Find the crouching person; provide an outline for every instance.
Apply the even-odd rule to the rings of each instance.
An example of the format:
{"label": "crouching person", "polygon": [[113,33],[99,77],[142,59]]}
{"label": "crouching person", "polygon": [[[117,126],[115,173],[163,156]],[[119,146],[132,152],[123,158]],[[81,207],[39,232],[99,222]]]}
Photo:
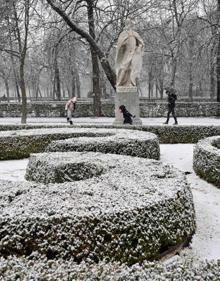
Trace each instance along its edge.
{"label": "crouching person", "polygon": [[65,106],[66,113],[67,119],[67,123],[68,121],[71,125],[73,124],[72,119],[74,110],[75,112],[76,106],[76,102],[77,98],[75,97],[74,97],[69,100],[67,102]]}
{"label": "crouching person", "polygon": [[120,112],[123,114],[123,118],[124,118],[123,124],[128,124],[132,125],[133,121],[133,120],[131,119],[136,117],[134,116],[129,112],[128,111],[124,105],[120,105],[119,108]]}

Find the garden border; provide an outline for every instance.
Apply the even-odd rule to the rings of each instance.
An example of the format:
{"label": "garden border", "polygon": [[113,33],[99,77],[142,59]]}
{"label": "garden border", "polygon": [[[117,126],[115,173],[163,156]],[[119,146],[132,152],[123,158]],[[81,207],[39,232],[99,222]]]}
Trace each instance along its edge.
{"label": "garden border", "polygon": [[[91,151],[101,151],[104,153],[116,153],[143,157],[155,159],[159,159],[160,155],[159,141],[156,135],[151,133],[131,130],[130,131],[117,128],[106,129],[104,128],[98,128],[94,129],[94,127],[87,128],[79,127],[75,127],[71,128],[50,128],[27,130],[4,131],[0,132],[0,160],[17,159],[27,158],[32,153],[36,153],[43,152],[50,143],[55,140],[61,140],[70,138],[87,137],[93,138],[94,137],[98,137],[104,144],[88,149]],[[117,146],[118,151],[114,149],[113,143],[118,145]],[[104,142],[108,139],[108,143]]]}
{"label": "garden border", "polygon": [[[220,188],[220,135],[218,136],[210,137],[199,141],[194,147],[193,156],[193,167],[197,175],[198,175],[207,181],[216,185],[216,186]],[[218,146],[216,145],[218,142]]]}

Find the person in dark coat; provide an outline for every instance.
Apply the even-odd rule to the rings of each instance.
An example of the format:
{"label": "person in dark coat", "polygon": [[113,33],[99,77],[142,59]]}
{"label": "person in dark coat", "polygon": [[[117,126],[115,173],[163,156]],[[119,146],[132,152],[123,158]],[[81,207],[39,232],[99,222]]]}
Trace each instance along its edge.
{"label": "person in dark coat", "polygon": [[123,115],[124,120],[123,124],[128,124],[132,125],[133,119],[132,121],[132,117],[136,117],[134,116],[130,113],[128,111],[124,105],[120,105],[119,108],[119,109]]}
{"label": "person in dark coat", "polygon": [[178,125],[177,118],[175,112],[175,103],[177,99],[176,90],[173,88],[166,88],[167,99],[168,103],[168,108],[167,119],[165,123],[163,124],[168,124],[169,122],[169,121],[170,116],[171,112],[174,119],[175,122],[174,125]]}

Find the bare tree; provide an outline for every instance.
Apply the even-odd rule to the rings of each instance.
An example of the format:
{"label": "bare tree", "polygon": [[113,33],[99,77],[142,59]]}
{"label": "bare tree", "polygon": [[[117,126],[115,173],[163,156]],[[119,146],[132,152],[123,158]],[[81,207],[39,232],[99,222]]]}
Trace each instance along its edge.
{"label": "bare tree", "polygon": [[[13,1],[12,6],[12,13],[9,19],[9,33],[13,32],[13,45],[10,51],[11,55],[16,56],[19,62],[19,84],[21,92],[22,100],[22,112],[21,123],[26,123],[27,115],[27,100],[25,80],[25,61],[27,53],[28,44],[28,40],[30,20],[30,6],[34,3],[29,0],[16,0],[18,1]],[[14,61],[11,62],[14,64]],[[13,48],[14,46],[15,50]]]}
{"label": "bare tree", "polygon": [[62,9],[54,4],[54,1],[50,0],[46,0],[53,10],[57,12],[63,19],[70,28],[75,32],[81,36],[89,43],[91,47],[96,53],[105,72],[105,73],[113,88],[115,88],[116,82],[116,77],[115,73],[111,67],[105,55],[105,54],[97,43],[95,39],[87,32],[81,28],[73,21],[70,18]]}
{"label": "bare tree", "polygon": [[[220,26],[218,26],[218,37],[217,54],[217,66],[216,70],[217,74],[216,72],[217,80],[217,102],[220,102]],[[220,0],[218,0],[217,3],[217,22],[219,25],[220,19]]]}

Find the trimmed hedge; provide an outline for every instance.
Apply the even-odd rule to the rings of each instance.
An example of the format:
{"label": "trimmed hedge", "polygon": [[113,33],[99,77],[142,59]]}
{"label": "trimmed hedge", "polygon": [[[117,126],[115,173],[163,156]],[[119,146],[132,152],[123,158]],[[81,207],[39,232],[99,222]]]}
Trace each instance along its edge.
{"label": "trimmed hedge", "polygon": [[38,181],[48,182],[47,177],[53,182],[57,180],[55,170],[60,168],[64,175],[63,165],[67,164],[75,169],[75,173],[80,172],[76,164],[85,163],[90,166],[86,173],[81,174],[86,177],[80,180],[72,177],[73,182],[46,185],[26,182],[16,183],[0,181],[0,187],[1,194],[0,201],[0,254],[4,256],[13,255],[32,255],[36,251],[50,259],[59,258],[71,258],[77,263],[89,259],[97,262],[101,260],[116,261],[123,263],[132,264],[146,260],[157,259],[171,247],[179,246],[189,241],[195,230],[195,216],[192,195],[190,188],[183,173],[168,165],[162,165],[159,161],[135,157],[87,152],[62,153],[32,155],[27,173],[27,178]]}
{"label": "trimmed hedge", "polygon": [[[186,125],[170,126],[162,125],[126,126],[101,125],[85,125],[80,125],[75,128],[98,128],[115,129],[119,128],[133,130],[138,130],[150,132],[155,134],[158,136],[160,143],[197,143],[201,139],[217,135],[220,135],[220,126],[214,125],[216,126]],[[12,130],[31,129],[36,129],[43,128],[41,129],[58,128],[65,128],[69,131],[71,128],[67,125],[0,125],[0,131]],[[3,131],[1,135],[4,135]]]}
{"label": "trimmed hedge", "polygon": [[208,261],[197,261],[196,264],[191,260],[186,261],[179,258],[164,264],[155,262],[145,262],[142,264],[136,264],[130,267],[124,265],[120,265],[116,263],[109,263],[107,264],[102,262],[98,264],[86,263],[77,264],[72,260],[64,262],[62,259],[54,260],[48,260],[41,256],[33,255],[31,260],[25,257],[17,258],[18,257],[0,258],[0,274],[4,281],[13,281],[17,279],[22,280],[34,280],[39,281],[43,280],[50,281],[58,280],[97,281],[144,281],[148,280],[157,281],[193,281],[197,280],[206,281],[220,281],[220,262]]}
{"label": "trimmed hedge", "polygon": [[69,129],[70,125],[68,124],[57,125],[43,124],[45,125],[31,124],[0,124],[0,133],[1,131],[22,130],[36,129],[51,128],[61,128],[68,127]]}
{"label": "trimmed hedge", "polygon": [[155,134],[145,132],[126,130],[117,130],[117,133],[114,135],[106,137],[100,137],[88,138],[86,137],[55,141],[51,142],[45,150],[49,152],[54,152],[58,151],[62,152],[71,151],[89,151],[107,153],[136,156],[138,157],[149,158],[158,160],[160,157],[160,152],[159,143],[157,138]]}
{"label": "trimmed hedge", "polygon": [[104,136],[108,136],[114,133],[114,132],[111,133],[105,130],[84,129],[70,128],[56,128],[54,129],[44,129],[26,130],[10,131],[0,132],[0,160],[17,159],[27,158],[32,153],[43,152],[49,143],[54,140],[61,139],[86,136],[91,137]]}
{"label": "trimmed hedge", "polygon": [[220,126],[194,126],[196,125],[189,126],[185,125],[171,126],[163,125],[165,126],[143,126],[142,130],[150,132],[155,134],[158,136],[160,143],[168,144],[177,143],[197,143],[200,139],[211,136],[220,135]]}
{"label": "trimmed hedge", "polygon": [[[176,108],[177,116],[181,117],[197,117],[220,116],[220,104],[217,102],[201,99],[188,102],[182,100],[178,98],[178,100],[176,103]],[[28,116],[33,117],[66,117],[65,109],[65,105],[66,101],[40,101],[36,102],[32,101],[32,103],[27,103],[27,112]],[[140,111],[141,117],[166,117],[168,109],[167,106],[167,100],[149,100],[148,98],[140,97]],[[78,100],[74,116],[79,117],[90,117],[94,116],[94,108],[92,99],[88,99],[84,100]],[[19,103],[0,103],[0,117],[16,117],[21,116],[22,109],[22,105]],[[109,117],[115,117],[115,102],[111,99],[109,100],[101,100],[102,108],[102,116]]]}
{"label": "trimmed hedge", "polygon": [[134,126],[124,125],[120,126],[100,125],[81,125],[80,127],[90,128],[94,127],[95,128],[120,128],[134,130],[138,130],[143,131],[150,132],[157,135],[159,139],[160,143],[166,144],[183,143],[196,143],[201,139],[212,136],[219,135],[220,135],[220,126],[216,126],[186,125],[171,126],[169,125],[152,125]]}
{"label": "trimmed hedge", "polygon": [[193,159],[193,167],[195,171],[199,176],[203,178],[209,182],[214,184],[218,187],[220,187],[220,136],[215,136],[217,137],[212,137],[204,139],[200,141],[196,144],[194,148]]}
{"label": "trimmed hedge", "polygon": [[[25,130],[1,132],[0,135],[0,160],[28,158],[31,153],[43,152],[48,145],[54,140],[60,140],[69,138],[90,137],[86,139],[97,137],[96,140],[100,138],[100,142],[104,144],[105,140],[114,141],[114,143],[117,147],[121,147],[117,152],[112,144],[106,153],[110,152],[115,153],[146,157],[147,158],[159,159],[160,155],[159,144],[157,137],[150,133],[140,132],[136,132],[132,130],[103,129],[85,128],[54,128],[52,129],[45,129]],[[84,150],[90,150],[88,146],[88,148]],[[99,150],[103,152],[105,150]],[[77,140],[75,140],[76,144]]]}

